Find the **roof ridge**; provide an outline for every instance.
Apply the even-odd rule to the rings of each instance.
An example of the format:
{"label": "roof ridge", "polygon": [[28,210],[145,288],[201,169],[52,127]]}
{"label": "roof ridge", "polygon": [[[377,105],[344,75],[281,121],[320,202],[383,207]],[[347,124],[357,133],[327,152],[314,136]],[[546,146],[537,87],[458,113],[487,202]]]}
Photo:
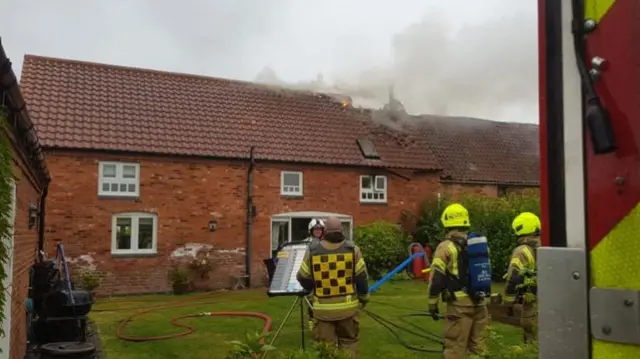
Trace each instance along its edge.
{"label": "roof ridge", "polygon": [[100,68],[111,69],[141,73],[149,73],[180,78],[188,78],[232,84],[243,86],[252,87],[271,92],[278,92],[282,91],[290,93],[311,96],[325,96],[333,100],[333,102],[340,103],[339,99],[333,96],[349,96],[340,94],[324,92],[296,89],[274,84],[266,84],[243,80],[212,76],[202,75],[190,73],[131,66],[111,64],[99,62],[67,58],[63,58],[29,54],[24,54],[24,62],[26,63],[28,59],[48,61],[94,67]]}
{"label": "roof ridge", "polygon": [[415,115],[410,115],[415,123],[420,123],[420,120],[426,120],[445,121],[449,119],[457,120],[462,121],[471,121],[486,122],[494,124],[512,126],[526,126],[539,127],[538,123],[525,122],[511,121],[501,121],[493,119],[482,118],[469,116],[443,115],[427,114],[417,114]]}

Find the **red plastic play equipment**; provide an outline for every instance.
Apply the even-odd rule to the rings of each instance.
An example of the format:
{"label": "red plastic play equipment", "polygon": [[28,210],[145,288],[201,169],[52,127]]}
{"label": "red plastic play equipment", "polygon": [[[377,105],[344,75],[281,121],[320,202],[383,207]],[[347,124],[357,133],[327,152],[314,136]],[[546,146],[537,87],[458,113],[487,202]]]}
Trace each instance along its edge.
{"label": "red plastic play equipment", "polygon": [[412,264],[412,270],[415,279],[423,279],[427,277],[428,273],[424,271],[429,268],[429,263],[430,251],[428,247],[426,251],[421,244],[417,242],[413,242],[410,247],[410,255],[420,252],[423,252],[427,255],[423,256],[419,256],[413,259]]}

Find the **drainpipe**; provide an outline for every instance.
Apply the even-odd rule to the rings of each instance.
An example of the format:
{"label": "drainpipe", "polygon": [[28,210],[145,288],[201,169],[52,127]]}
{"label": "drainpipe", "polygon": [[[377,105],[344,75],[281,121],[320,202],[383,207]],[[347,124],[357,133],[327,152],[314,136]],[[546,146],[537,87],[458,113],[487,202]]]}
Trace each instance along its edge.
{"label": "drainpipe", "polygon": [[256,146],[252,146],[250,149],[249,163],[247,181],[247,204],[246,233],[245,264],[246,286],[251,287],[251,276],[252,254],[252,233],[253,211],[252,191],[253,181],[253,171],[255,163],[254,152]]}
{"label": "drainpipe", "polygon": [[48,184],[44,189],[40,197],[39,222],[38,245],[38,253],[37,258],[40,263],[43,259],[44,246],[45,234],[45,216],[46,200],[48,193]]}

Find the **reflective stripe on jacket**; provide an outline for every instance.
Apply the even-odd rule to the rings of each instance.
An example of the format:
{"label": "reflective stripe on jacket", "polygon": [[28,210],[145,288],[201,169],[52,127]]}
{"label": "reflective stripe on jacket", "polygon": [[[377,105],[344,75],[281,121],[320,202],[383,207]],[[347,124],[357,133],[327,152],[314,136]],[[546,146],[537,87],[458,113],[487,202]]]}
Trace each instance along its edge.
{"label": "reflective stripe on jacket", "polygon": [[429,289],[429,304],[436,304],[442,295],[443,300],[461,306],[474,306],[483,305],[487,302],[483,299],[475,304],[465,290],[468,285],[468,264],[461,262],[466,259],[461,259],[459,245],[454,242],[466,240],[466,238],[454,238],[462,235],[460,233],[452,232],[437,246],[432,263],[432,272],[431,281]]}
{"label": "reflective stripe on jacket", "polygon": [[297,276],[300,282],[308,281],[314,284],[311,289],[314,297],[314,315],[317,320],[341,320],[357,314],[360,304],[360,300],[368,296],[368,287],[358,288],[362,282],[366,283],[368,279],[365,262],[359,248],[352,242],[347,240],[337,243],[325,241],[320,241],[312,243],[304,258]]}
{"label": "reflective stripe on jacket", "polygon": [[535,250],[539,245],[539,237],[524,237],[518,240],[519,244],[514,250],[512,254],[507,272],[503,278],[507,281],[505,292],[504,301],[508,304],[515,302],[516,298],[521,291],[518,286],[524,283],[524,279],[521,274],[522,270],[527,268],[535,270],[536,268],[536,255]]}

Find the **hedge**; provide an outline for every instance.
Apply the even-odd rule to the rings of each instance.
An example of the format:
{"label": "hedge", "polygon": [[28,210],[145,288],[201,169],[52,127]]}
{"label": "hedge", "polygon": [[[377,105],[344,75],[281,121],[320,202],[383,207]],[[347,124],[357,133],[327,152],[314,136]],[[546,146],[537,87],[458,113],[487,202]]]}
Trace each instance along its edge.
{"label": "hedge", "polygon": [[[383,221],[378,221],[357,227],[355,231],[355,241],[361,248],[367,262],[367,268],[372,279],[376,279],[402,262],[409,254],[409,245],[413,240],[410,235],[414,236],[415,240],[423,244],[428,244],[434,250],[445,234],[440,221],[442,210],[452,202],[452,198],[431,196],[424,200],[417,216],[405,212],[403,220],[404,229],[397,224]],[[459,198],[456,202],[463,204],[469,210],[472,231],[479,232],[487,236],[491,253],[492,268],[495,280],[500,280],[506,271],[510,254],[518,242],[511,229],[511,223],[518,214],[524,211],[529,211],[539,215],[539,197],[535,194],[512,194],[505,197],[494,197],[470,195]]]}
{"label": "hedge", "polygon": [[[487,236],[491,253],[492,270],[496,279],[501,278],[506,271],[510,255],[517,244],[517,240],[512,231],[511,224],[514,218],[521,212],[528,211],[539,215],[539,196],[532,194],[513,194],[503,197],[493,197],[474,195],[465,196],[455,201],[465,206],[469,210],[472,231],[479,232]],[[435,196],[426,199],[422,204],[419,218],[417,224],[416,239],[422,243],[428,243],[434,250],[444,235],[444,229],[441,224],[440,219],[442,211],[449,204],[453,202],[451,198],[445,197],[439,199]]]}
{"label": "hedge", "polygon": [[356,243],[360,248],[365,258],[369,275],[373,279],[378,279],[387,272],[394,268],[408,257],[409,253],[409,247],[412,241],[410,237],[402,233],[400,226],[393,223],[382,221],[375,221],[375,222],[363,225],[356,228],[354,237]]}
{"label": "hedge", "polygon": [[[4,107],[0,107],[0,322],[4,321],[4,306],[8,304],[5,301],[5,289],[2,284],[5,278],[10,274],[5,272],[4,265],[9,259],[8,242],[7,238],[11,237],[12,225],[10,218],[12,210],[12,193],[13,189],[12,182],[13,178],[12,169],[12,159],[11,152],[5,130],[6,123],[6,111]],[[2,328],[0,328],[0,337],[5,335]]]}

